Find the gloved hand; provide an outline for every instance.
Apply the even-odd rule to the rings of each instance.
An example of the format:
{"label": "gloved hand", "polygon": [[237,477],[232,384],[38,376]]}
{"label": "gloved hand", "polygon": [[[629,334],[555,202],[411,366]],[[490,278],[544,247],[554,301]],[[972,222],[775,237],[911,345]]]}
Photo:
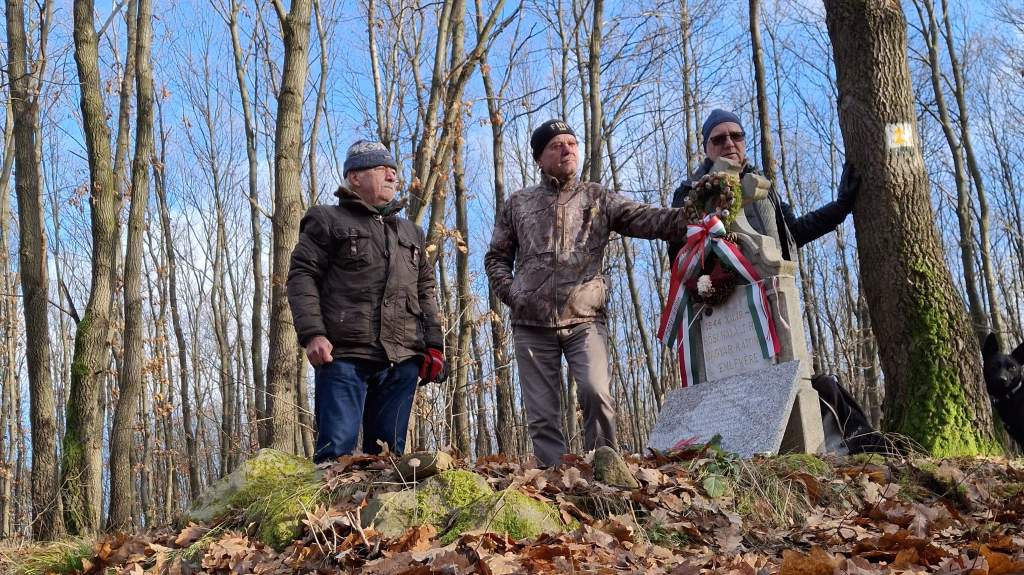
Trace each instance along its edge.
{"label": "gloved hand", "polygon": [[445,381],[448,376],[448,366],[441,351],[435,348],[427,348],[426,352],[421,355],[421,365],[419,373],[420,385],[424,385],[435,382],[439,383]]}
{"label": "gloved hand", "polygon": [[847,162],[844,165],[837,193],[837,197],[836,201],[845,209],[847,213],[851,212],[858,194],[861,181],[852,165]]}

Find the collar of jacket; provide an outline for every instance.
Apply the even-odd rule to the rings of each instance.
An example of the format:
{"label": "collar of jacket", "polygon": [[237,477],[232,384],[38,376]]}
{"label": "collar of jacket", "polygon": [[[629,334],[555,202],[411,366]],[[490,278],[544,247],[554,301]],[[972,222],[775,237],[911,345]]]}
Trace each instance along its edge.
{"label": "collar of jacket", "polygon": [[379,211],[374,207],[369,205],[353,191],[342,185],[335,191],[334,195],[339,198],[339,205],[358,206],[368,211],[372,215],[380,215],[387,217],[395,215],[404,208],[407,202],[407,198],[397,199],[397,198],[388,203],[383,210]]}
{"label": "collar of jacket", "polygon": [[568,180],[564,182],[559,181],[558,179],[543,172],[541,172],[541,183],[546,187],[555,191],[560,192],[569,188],[578,181],[578,177],[574,176]]}
{"label": "collar of jacket", "polygon": [[[708,173],[714,164],[709,158],[705,157],[704,159],[694,172],[690,176],[690,181],[695,182]],[[751,172],[760,174],[760,171],[755,168],[755,166],[748,161],[746,161],[741,171],[741,176]]]}

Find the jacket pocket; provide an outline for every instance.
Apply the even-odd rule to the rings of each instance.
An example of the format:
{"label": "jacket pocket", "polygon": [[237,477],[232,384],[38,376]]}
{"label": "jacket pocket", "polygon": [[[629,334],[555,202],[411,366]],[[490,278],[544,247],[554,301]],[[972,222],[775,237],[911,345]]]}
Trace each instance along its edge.
{"label": "jacket pocket", "polygon": [[403,321],[405,329],[405,339],[407,347],[414,350],[423,350],[425,347],[425,341],[423,313],[418,300],[418,296],[409,296],[407,299],[407,313]]}
{"label": "jacket pocket", "polygon": [[325,326],[328,332],[328,337],[334,344],[365,344],[373,341],[370,315],[365,309],[357,307],[348,307],[348,308],[331,312],[325,315]]}
{"label": "jacket pocket", "polygon": [[354,227],[345,228],[338,226],[331,231],[334,242],[334,248],[331,254],[336,266],[347,271],[357,271],[366,267],[369,263],[368,254],[368,248],[369,236],[365,231]]}
{"label": "jacket pocket", "polygon": [[567,317],[585,319],[595,318],[604,315],[605,307],[608,291],[607,279],[602,275],[598,275],[570,289],[567,299]]}
{"label": "jacket pocket", "polygon": [[545,318],[551,315],[553,303],[551,299],[552,294],[550,290],[555,273],[554,266],[554,254],[549,252],[535,255],[524,260],[521,267],[516,270],[510,290],[509,298],[515,319],[538,319]]}
{"label": "jacket pocket", "polygon": [[[408,273],[414,283],[418,277],[418,271],[422,252],[416,240],[407,238],[399,234],[398,241],[403,273]],[[403,274],[403,280],[407,279]]]}

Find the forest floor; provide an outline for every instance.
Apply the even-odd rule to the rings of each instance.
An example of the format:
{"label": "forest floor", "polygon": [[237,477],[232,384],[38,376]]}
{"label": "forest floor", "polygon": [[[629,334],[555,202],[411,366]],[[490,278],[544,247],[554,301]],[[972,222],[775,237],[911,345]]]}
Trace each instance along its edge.
{"label": "forest floor", "polygon": [[[242,518],[215,526],[194,524],[38,547],[0,547],[0,568],[28,575],[47,573],[238,573],[352,573],[402,575],[437,573],[643,573],[768,575],[777,573],[799,575],[917,573],[1004,575],[1024,573],[1024,459],[976,458],[937,460],[863,456],[829,458],[793,455],[744,460],[704,447],[625,458],[640,487],[622,490],[596,482],[588,459],[570,456],[559,468],[541,470],[493,456],[463,467],[484,476],[497,490],[510,486],[555,506],[572,531],[517,540],[501,533],[467,532],[443,546],[444,526],[424,525],[389,539],[373,529],[361,527],[358,515],[366,494],[362,489],[329,505],[308,509],[298,538],[279,552],[255,539],[255,525]],[[387,457],[345,457],[323,472],[325,490],[353,484],[389,487],[393,464]]]}

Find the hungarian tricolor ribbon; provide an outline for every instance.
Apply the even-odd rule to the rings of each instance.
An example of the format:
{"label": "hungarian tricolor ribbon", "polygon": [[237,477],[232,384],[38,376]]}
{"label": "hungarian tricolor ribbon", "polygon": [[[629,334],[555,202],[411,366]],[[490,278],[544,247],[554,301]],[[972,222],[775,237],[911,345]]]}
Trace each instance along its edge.
{"label": "hungarian tricolor ribbon", "polygon": [[763,356],[767,359],[775,356],[779,351],[779,344],[765,289],[761,277],[754,267],[742,254],[738,246],[726,239],[726,227],[716,215],[712,214],[704,217],[701,223],[687,225],[687,241],[675,258],[671,272],[669,295],[665,308],[662,313],[658,336],[665,345],[670,346],[678,339],[678,348],[683,388],[696,381],[698,376],[693,358],[696,352],[693,334],[694,312],[691,298],[685,284],[702,271],[706,254],[713,253],[726,268],[734,270],[746,281],[746,298]]}

